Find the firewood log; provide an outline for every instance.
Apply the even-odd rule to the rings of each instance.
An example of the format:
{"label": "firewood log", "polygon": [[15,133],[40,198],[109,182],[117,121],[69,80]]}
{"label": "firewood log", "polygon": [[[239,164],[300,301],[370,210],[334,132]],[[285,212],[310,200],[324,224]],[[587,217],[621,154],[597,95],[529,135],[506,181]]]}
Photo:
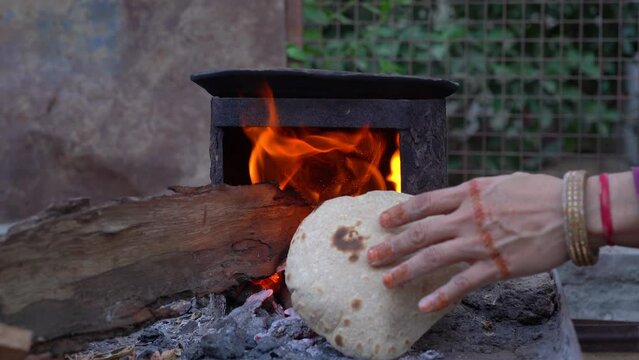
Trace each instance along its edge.
{"label": "firewood log", "polygon": [[69,335],[79,336],[86,340],[96,336],[106,336],[110,331],[129,328],[167,315],[158,309],[169,300],[199,294],[223,292],[243,280],[271,275],[285,256],[292,236],[300,222],[312,209],[296,195],[284,192],[268,184],[235,187],[223,185],[198,188],[175,187],[176,194],[139,199],[126,199],[92,208],[87,200],[75,200],[51,208],[44,213],[11,228],[5,236],[0,238],[0,322],[31,329],[41,342],[55,344],[52,339],[66,339]]}
{"label": "firewood log", "polygon": [[28,330],[12,326],[10,326],[0,323],[0,359],[5,360],[23,360],[28,354],[30,350],[32,339],[32,332]]}

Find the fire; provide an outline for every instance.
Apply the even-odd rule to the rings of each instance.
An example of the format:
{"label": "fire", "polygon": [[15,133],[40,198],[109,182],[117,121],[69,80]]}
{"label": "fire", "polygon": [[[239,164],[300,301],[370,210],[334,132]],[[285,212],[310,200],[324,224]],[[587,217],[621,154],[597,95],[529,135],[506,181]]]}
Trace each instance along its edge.
{"label": "fire", "polygon": [[[262,94],[268,110],[268,127],[244,127],[244,132],[254,145],[249,160],[249,172],[252,183],[272,181],[278,183],[280,189],[292,188],[299,192],[310,203],[318,203],[331,198],[344,195],[359,195],[371,190],[387,190],[387,184],[380,170],[380,165],[386,149],[386,137],[383,133],[371,131],[368,127],[349,130],[323,130],[311,128],[287,128],[278,126],[279,120],[274,97],[270,88],[266,85]],[[395,152],[391,166],[392,172],[388,179],[389,183],[395,184],[396,191],[400,191],[400,166],[399,151]]]}
{"label": "fire", "polygon": [[394,190],[401,193],[401,169],[400,152],[399,133],[396,136],[396,149],[391,158],[390,173],[386,179],[388,181],[394,185]]}
{"label": "fire", "polygon": [[255,280],[254,279],[253,284],[259,286],[263,289],[272,289],[276,290],[279,286],[281,283],[281,273],[277,272],[266,278]]}

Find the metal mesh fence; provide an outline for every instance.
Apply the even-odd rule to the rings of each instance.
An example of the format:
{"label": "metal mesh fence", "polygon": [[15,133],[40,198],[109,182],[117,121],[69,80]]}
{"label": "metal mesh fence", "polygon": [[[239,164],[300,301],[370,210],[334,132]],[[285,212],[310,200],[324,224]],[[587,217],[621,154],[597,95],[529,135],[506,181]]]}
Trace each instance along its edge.
{"label": "metal mesh fence", "polygon": [[639,120],[639,1],[592,0],[548,2],[539,1],[415,0],[339,0],[304,0],[304,40],[302,46],[290,44],[287,52],[292,65],[325,69],[421,75],[446,78],[460,83],[460,90],[448,99],[449,139],[449,184],[455,184],[476,176],[525,171],[559,174],[570,168],[585,168],[593,172],[625,169],[630,162],[638,163],[636,126]]}

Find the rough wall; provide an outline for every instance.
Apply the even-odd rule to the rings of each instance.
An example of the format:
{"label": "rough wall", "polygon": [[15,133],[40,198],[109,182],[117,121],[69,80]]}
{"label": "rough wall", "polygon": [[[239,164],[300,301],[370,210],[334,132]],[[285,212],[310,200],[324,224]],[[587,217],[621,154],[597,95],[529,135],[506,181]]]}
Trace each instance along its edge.
{"label": "rough wall", "polygon": [[284,0],[58,0],[54,1],[26,0],[0,0],[0,223],[28,216],[55,201],[70,197],[87,196],[100,200],[121,196],[135,196],[156,193],[173,184],[192,185],[208,183],[209,161],[208,156],[209,96],[189,80],[190,73],[214,68],[237,67],[279,67],[285,65],[285,37]]}

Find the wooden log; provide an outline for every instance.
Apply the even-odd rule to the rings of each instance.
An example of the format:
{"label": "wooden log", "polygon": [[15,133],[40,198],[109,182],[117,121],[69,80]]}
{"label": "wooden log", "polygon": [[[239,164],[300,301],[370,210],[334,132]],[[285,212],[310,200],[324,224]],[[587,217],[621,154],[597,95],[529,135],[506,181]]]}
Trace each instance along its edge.
{"label": "wooden log", "polygon": [[10,326],[0,323],[0,359],[5,360],[22,360],[26,358],[30,350],[32,338],[32,332],[28,330],[12,326]]}
{"label": "wooden log", "polygon": [[78,200],[50,209],[42,215],[11,228],[0,241],[0,322],[25,327],[33,330],[37,338],[48,343],[53,339],[65,340],[70,335],[82,335],[86,340],[92,336],[150,321],[163,315],[156,310],[169,300],[198,294],[223,292],[244,279],[269,276],[284,258],[291,238],[299,223],[312,209],[296,195],[283,192],[270,184],[233,187],[224,185],[199,188],[175,187],[176,194],[140,199],[130,199],[91,208],[86,200]]}

